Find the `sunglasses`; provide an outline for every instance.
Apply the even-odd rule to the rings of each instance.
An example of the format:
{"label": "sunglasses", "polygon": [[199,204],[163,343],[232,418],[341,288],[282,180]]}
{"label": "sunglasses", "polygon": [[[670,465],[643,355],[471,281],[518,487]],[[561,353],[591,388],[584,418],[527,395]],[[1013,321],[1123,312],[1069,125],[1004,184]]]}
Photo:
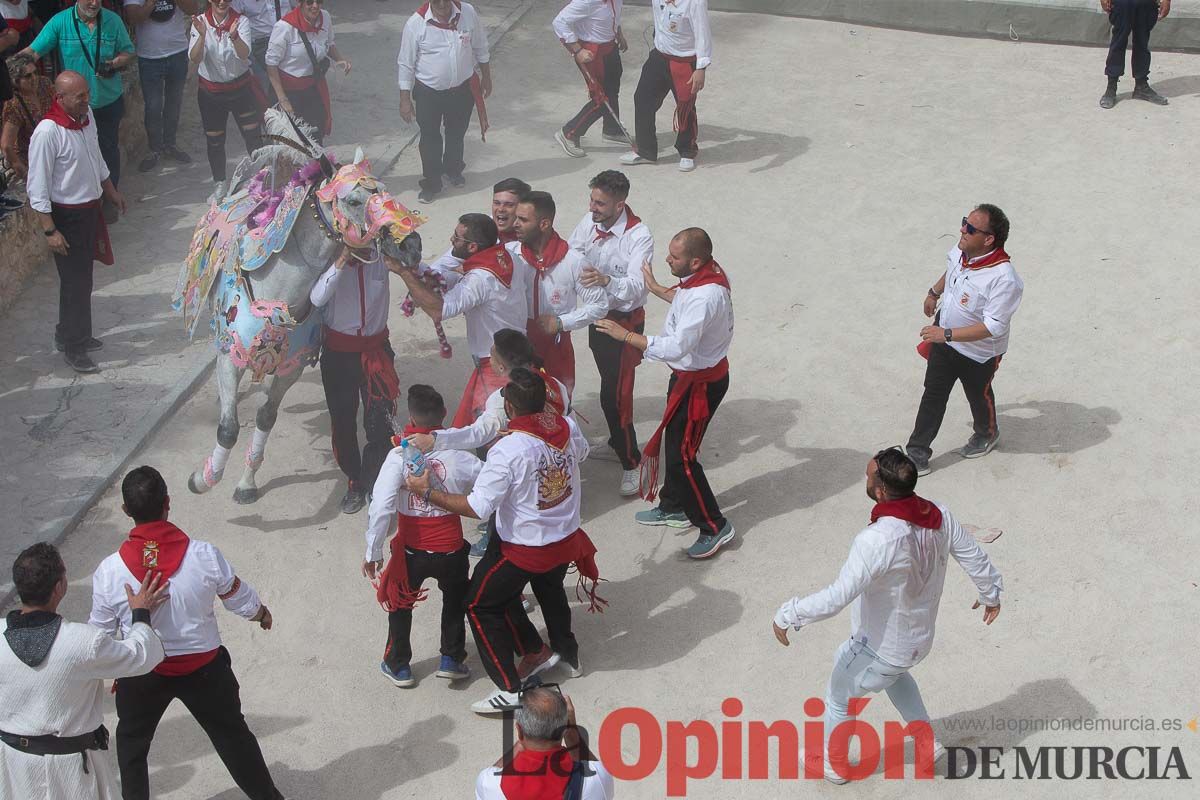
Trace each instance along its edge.
{"label": "sunglasses", "polygon": [[324,0],[300,0],[300,5],[323,5]]}
{"label": "sunglasses", "polygon": [[974,226],[968,222],[967,217],[962,217],[961,225],[968,235],[973,235],[979,233],[987,235],[994,235],[992,231],[983,230]]}
{"label": "sunglasses", "polygon": [[560,684],[551,682],[545,682],[543,683],[531,683],[518,689],[518,698],[523,697],[526,693],[535,689],[545,689],[553,691],[561,696],[562,694]]}

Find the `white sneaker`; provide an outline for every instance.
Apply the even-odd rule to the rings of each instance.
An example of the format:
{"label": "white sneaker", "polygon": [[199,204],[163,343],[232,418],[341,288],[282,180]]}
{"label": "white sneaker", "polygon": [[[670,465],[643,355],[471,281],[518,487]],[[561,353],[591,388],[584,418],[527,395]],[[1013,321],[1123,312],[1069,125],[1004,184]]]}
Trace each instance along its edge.
{"label": "white sneaker", "polygon": [[684,172],[689,172],[695,170],[695,160],[691,158],[682,158],[681,156],[678,166],[679,171]]}
{"label": "white sneaker", "polygon": [[518,694],[514,692],[507,692],[501,689],[497,689],[484,698],[471,705],[471,710],[477,714],[491,716],[518,709],[520,705]]}
{"label": "white sneaker", "polygon": [[608,437],[600,436],[588,439],[589,449],[589,459],[605,461],[620,462],[616,453],[609,444]]}
{"label": "white sneaker", "polygon": [[[830,764],[822,758],[823,764],[823,777],[829,782],[838,785],[845,785],[849,780],[843,777],[833,770]],[[806,754],[803,746],[799,752],[800,778],[806,777]]]}
{"label": "white sneaker", "polygon": [[566,154],[573,158],[581,158],[586,156],[586,151],[576,143],[566,137],[560,128],[555,134],[555,139]]}
{"label": "white sneaker", "polygon": [[560,659],[559,664],[564,667],[569,677],[574,679],[583,676],[582,661],[577,654],[575,663],[573,664],[565,658]]}
{"label": "white sneaker", "polygon": [[527,613],[531,612],[536,607],[536,600],[533,596],[522,594],[521,598],[523,610]]}
{"label": "white sneaker", "polygon": [[631,151],[620,157],[620,163],[628,166],[653,163],[642,157],[635,151]]}
{"label": "white sneaker", "polygon": [[623,470],[620,483],[619,494],[623,497],[630,497],[638,495],[640,490],[640,470],[636,468],[629,470]]}

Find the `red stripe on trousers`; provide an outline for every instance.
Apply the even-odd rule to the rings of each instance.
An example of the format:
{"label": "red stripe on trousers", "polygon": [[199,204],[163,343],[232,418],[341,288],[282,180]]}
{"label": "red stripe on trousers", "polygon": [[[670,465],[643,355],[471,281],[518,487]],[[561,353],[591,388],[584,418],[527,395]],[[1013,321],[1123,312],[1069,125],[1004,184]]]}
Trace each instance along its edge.
{"label": "red stripe on trousers", "polygon": [[485,575],[480,584],[479,590],[476,594],[476,600],[467,608],[467,613],[470,618],[473,629],[477,632],[478,637],[483,641],[487,649],[488,654],[502,676],[506,678],[507,684],[504,691],[515,691],[508,686],[519,686],[519,681],[507,681],[508,676],[505,672],[504,666],[498,658],[492,644],[488,639],[481,625],[475,612],[479,597],[483,594],[488,581],[507,560],[503,556]]}

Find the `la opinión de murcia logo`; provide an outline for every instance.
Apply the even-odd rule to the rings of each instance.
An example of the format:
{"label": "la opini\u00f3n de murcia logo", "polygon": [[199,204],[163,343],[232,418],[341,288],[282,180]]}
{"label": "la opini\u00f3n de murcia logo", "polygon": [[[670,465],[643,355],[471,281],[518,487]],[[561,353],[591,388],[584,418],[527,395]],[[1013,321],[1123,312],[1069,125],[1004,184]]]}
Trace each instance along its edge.
{"label": "la opini\u00f3n de murcia logo", "polygon": [[[662,722],[646,708],[624,707],[609,713],[601,723],[595,745],[599,759],[616,780],[644,782],[665,763],[666,797],[686,797],[689,782],[717,778],[723,780],[791,780],[824,778],[825,749],[824,701],[810,697],[802,706],[807,719],[799,726],[790,720],[761,721],[739,719],[745,707],[738,698],[727,698],[719,707],[725,719],[716,724],[705,720]],[[1082,780],[1191,780],[1180,747],[1151,745],[1121,746],[1087,745],[1083,746],[948,747],[944,768],[945,779]],[[829,735],[830,769],[850,782],[876,775],[882,762],[884,780],[930,780],[935,776],[933,728],[925,722],[884,721],[882,734],[871,724],[854,718],[837,725]],[[1160,727],[1164,731],[1196,730],[1195,721],[1166,720]],[[872,698],[852,698],[848,707],[852,717],[861,714]],[[509,753],[513,740],[511,714],[506,716],[503,751]],[[913,741],[914,762],[910,771],[905,762],[906,741]],[[854,740],[859,744],[857,761],[846,757]],[[585,728],[578,729],[585,748],[591,745]],[[636,747],[624,750],[621,743],[636,739]],[[508,760],[503,769],[513,769]]]}

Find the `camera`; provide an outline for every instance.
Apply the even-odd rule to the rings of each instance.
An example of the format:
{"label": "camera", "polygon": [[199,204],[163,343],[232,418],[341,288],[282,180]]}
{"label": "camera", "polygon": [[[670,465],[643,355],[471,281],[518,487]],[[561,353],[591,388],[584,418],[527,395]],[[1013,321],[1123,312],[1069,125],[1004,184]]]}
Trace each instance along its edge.
{"label": "camera", "polygon": [[101,62],[97,70],[98,77],[109,78],[114,76],[118,70],[114,65],[112,60],[106,60]]}

